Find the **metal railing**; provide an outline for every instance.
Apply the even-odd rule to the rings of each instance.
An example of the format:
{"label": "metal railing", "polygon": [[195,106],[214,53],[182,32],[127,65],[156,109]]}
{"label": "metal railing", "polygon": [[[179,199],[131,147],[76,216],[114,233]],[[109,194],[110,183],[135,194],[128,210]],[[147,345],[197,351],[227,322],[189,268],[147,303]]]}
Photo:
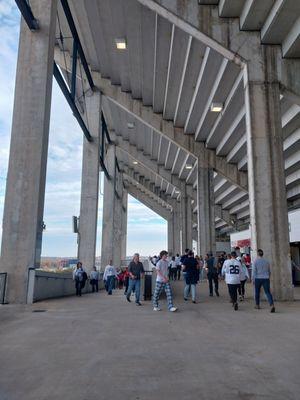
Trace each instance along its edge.
{"label": "metal railing", "polygon": [[7,284],[7,273],[5,272],[1,272],[0,275],[0,304],[5,304],[6,284]]}

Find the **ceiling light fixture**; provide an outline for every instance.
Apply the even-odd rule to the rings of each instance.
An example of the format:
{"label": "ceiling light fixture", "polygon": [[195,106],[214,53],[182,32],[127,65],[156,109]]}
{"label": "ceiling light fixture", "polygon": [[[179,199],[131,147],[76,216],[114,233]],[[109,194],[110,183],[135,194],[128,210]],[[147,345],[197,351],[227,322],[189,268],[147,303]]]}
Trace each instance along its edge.
{"label": "ceiling light fixture", "polygon": [[221,112],[223,109],[223,103],[213,103],[215,102],[211,103],[210,111],[211,110],[213,112]]}
{"label": "ceiling light fixture", "polygon": [[124,38],[117,38],[115,39],[116,47],[119,50],[125,50],[127,47],[126,39]]}
{"label": "ceiling light fixture", "polygon": [[185,168],[189,170],[193,168],[194,167],[190,164],[186,164],[185,167]]}
{"label": "ceiling light fixture", "polygon": [[135,126],[136,125],[132,122],[128,122],[127,125],[128,129],[133,129]]}
{"label": "ceiling light fixture", "polygon": [[139,163],[137,161],[133,161],[133,164],[136,165]]}

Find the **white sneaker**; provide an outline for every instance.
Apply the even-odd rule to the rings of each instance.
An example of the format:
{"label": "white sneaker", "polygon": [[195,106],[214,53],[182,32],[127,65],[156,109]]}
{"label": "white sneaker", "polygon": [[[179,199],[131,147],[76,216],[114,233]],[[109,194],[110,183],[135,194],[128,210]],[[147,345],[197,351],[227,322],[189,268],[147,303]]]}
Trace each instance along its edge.
{"label": "white sneaker", "polygon": [[154,307],[153,310],[156,311],[161,311],[161,308],[157,307]]}
{"label": "white sneaker", "polygon": [[174,312],[177,311],[177,308],[173,306],[173,308],[172,306],[169,310],[170,312]]}

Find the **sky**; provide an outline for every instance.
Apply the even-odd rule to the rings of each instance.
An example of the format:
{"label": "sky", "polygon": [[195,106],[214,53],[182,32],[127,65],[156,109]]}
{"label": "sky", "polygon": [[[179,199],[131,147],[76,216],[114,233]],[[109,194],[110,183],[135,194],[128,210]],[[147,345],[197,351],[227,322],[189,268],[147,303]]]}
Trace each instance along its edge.
{"label": "sky", "polygon": [[[44,232],[42,254],[44,256],[61,257],[76,256],[77,252],[76,236],[72,231],[72,215],[79,216],[80,203],[82,148],[83,135],[54,79],[53,81],[47,172],[44,217],[46,228]],[[2,221],[6,180],[9,154],[9,149],[13,108],[14,88],[18,46],[20,14],[13,0],[0,0],[0,151],[0,244],[2,233]],[[128,204],[127,256],[137,252],[145,256],[155,254],[167,247],[167,222],[129,195]],[[101,255],[102,197],[100,193],[99,202],[97,244],[96,255]],[[101,185],[103,189],[103,177],[101,173]]]}

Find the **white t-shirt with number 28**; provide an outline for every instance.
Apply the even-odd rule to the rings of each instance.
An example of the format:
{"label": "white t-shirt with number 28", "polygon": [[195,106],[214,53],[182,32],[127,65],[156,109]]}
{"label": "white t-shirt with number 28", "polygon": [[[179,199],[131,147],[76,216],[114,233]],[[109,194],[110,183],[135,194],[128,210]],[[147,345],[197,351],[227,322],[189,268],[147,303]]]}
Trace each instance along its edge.
{"label": "white t-shirt with number 28", "polygon": [[227,284],[240,284],[240,283],[242,276],[242,268],[241,264],[238,260],[234,259],[230,259],[225,261],[222,268],[222,273],[223,277],[225,274],[225,280]]}

